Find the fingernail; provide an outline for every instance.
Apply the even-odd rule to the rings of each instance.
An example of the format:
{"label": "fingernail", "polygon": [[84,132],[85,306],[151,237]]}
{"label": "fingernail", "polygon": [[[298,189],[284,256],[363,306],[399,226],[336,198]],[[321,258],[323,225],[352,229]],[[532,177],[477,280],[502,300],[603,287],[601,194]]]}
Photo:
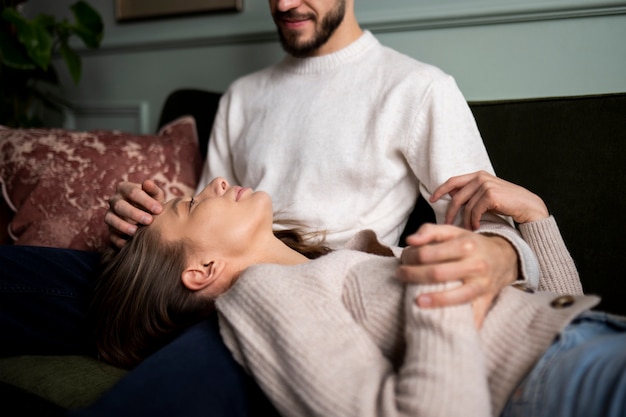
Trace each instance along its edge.
{"label": "fingernail", "polygon": [[150,224],[151,220],[151,217],[149,216],[142,216],[141,223],[145,225],[146,225]]}
{"label": "fingernail", "polygon": [[432,299],[430,296],[426,295],[420,295],[417,299],[417,304],[421,307],[430,307],[432,304]]}
{"label": "fingernail", "polygon": [[131,226],[128,232],[130,236],[134,235],[137,229],[137,227],[135,226]]}

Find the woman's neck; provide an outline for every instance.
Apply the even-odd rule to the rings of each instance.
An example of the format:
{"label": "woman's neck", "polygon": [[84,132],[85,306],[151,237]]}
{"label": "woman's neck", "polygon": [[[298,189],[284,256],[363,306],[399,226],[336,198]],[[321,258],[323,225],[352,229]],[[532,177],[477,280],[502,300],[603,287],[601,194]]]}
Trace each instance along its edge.
{"label": "woman's neck", "polygon": [[286,265],[295,265],[304,263],[310,260],[305,256],[299,252],[293,249],[288,246],[283,242],[277,238],[277,244],[274,252],[276,259],[275,263]]}
{"label": "woman's neck", "polygon": [[310,260],[299,252],[291,248],[281,240],[273,236],[269,241],[265,243],[259,251],[259,255],[260,255],[254,263],[271,263],[285,265],[295,265],[307,262]]}

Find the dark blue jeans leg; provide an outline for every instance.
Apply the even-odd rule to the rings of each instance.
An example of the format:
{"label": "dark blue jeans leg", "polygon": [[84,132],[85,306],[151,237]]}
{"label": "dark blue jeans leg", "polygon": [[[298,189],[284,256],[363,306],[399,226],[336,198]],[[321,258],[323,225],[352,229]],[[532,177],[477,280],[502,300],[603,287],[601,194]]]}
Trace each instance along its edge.
{"label": "dark blue jeans leg", "polygon": [[79,354],[91,352],[86,325],[86,313],[93,273],[98,265],[100,257],[97,253],[53,248],[6,245],[0,245],[0,356],[6,356],[24,354]]}
{"label": "dark blue jeans leg", "polygon": [[253,381],[235,361],[221,339],[216,316],[191,328],[169,344],[148,358],[119,382],[93,405],[85,409],[70,411],[68,415],[74,417],[87,417],[110,416],[122,417],[151,416],[166,416],[189,417],[202,415],[230,417],[256,415],[271,416],[278,415]]}

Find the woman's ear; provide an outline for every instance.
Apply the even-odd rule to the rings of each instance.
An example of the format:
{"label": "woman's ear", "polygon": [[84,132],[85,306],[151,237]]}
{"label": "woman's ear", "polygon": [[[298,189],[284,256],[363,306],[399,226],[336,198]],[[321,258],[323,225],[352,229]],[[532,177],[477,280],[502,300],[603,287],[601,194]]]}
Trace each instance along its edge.
{"label": "woman's ear", "polygon": [[185,287],[193,291],[199,291],[209,286],[220,278],[224,270],[226,265],[224,261],[209,261],[211,262],[190,266],[188,267],[182,272],[181,279]]}

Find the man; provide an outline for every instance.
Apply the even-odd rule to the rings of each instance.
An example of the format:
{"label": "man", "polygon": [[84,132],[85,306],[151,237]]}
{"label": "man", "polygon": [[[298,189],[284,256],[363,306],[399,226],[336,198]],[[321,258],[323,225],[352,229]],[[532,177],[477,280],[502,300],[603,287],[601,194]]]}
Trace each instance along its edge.
{"label": "man", "polygon": [[[294,219],[314,230],[327,230],[329,245],[340,248],[358,229],[371,228],[387,243],[395,246],[419,192],[428,197],[451,176],[482,170],[493,172],[472,115],[452,78],[439,70],[381,46],[371,33],[361,30],[354,12],[354,0],[269,0],[269,6],[287,56],[283,62],[235,81],[222,98],[209,144],[208,161],[198,188],[215,176],[224,176],[231,182],[270,192],[279,218]],[[462,280],[465,284],[449,292],[425,295],[420,301],[421,305],[440,306],[474,300],[486,308],[499,289],[524,276],[536,280],[538,270],[534,256],[508,223],[493,215],[480,231],[489,233],[464,234],[464,239],[452,239],[406,248],[402,258],[407,265],[397,272],[400,279],[421,282],[436,280]],[[94,406],[74,415],[103,415],[130,409],[158,414],[177,401],[176,414],[183,417],[214,406],[210,403],[229,389],[216,392],[215,379],[222,377],[206,363],[198,360],[195,369],[185,368],[187,373],[176,371],[177,360],[194,363],[193,358],[205,359],[210,330],[206,326],[195,333],[208,340],[198,341],[187,333],[143,363]],[[163,192],[149,179],[142,184],[120,183],[105,219],[112,231],[112,241],[119,246],[135,232],[137,223],[149,224],[162,209]],[[439,221],[443,221],[448,200],[432,203]],[[141,409],[137,404],[149,390],[155,399]]]}
{"label": "man", "polygon": [[[493,171],[470,110],[452,78],[434,67],[416,61],[380,45],[374,37],[360,28],[354,12],[354,0],[328,0],[294,1],[270,0],[270,7],[283,47],[289,54],[285,61],[234,82],[221,101],[209,145],[208,160],[198,188],[217,176],[224,176],[229,182],[267,191],[273,196],[276,212],[283,217],[296,220],[314,230],[326,230],[330,246],[340,247],[358,230],[371,227],[386,244],[396,245],[419,191],[428,198],[436,188],[450,177],[480,170]],[[447,253],[428,260],[428,265],[401,271],[404,279],[424,281],[433,276],[448,280],[463,279],[466,284],[453,292],[432,295],[430,301],[434,307],[471,300],[490,291],[494,292],[518,278],[518,254],[510,243],[519,251],[525,248],[521,239],[515,239],[512,227],[491,216],[489,228],[495,227],[508,241],[499,236],[475,234],[473,242],[447,242],[439,247]],[[138,192],[139,184],[121,183],[105,219],[113,231],[112,239],[119,247],[136,228],[135,223],[149,223],[152,219],[137,205],[158,215],[163,194],[152,182],[145,182],[144,192]],[[438,221],[443,222],[448,199],[433,204]],[[533,256],[520,257],[522,269],[532,276]],[[461,253],[468,244],[473,251]]]}

